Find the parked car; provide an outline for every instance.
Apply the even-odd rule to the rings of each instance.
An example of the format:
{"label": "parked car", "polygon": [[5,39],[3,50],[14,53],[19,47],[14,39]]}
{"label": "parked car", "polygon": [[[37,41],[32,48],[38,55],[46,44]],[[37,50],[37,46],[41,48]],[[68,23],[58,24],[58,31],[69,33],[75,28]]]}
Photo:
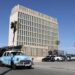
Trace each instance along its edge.
{"label": "parked car", "polygon": [[46,57],[42,59],[42,63],[43,62],[55,61],[54,58],[56,56],[50,55],[48,56],[46,56]]}
{"label": "parked car", "polygon": [[55,61],[64,61],[66,59],[64,57],[60,56],[56,56],[54,57]]}
{"label": "parked car", "polygon": [[72,61],[74,58],[70,56],[68,56],[66,57],[67,61]]}
{"label": "parked car", "polygon": [[2,64],[10,66],[14,69],[16,69],[16,66],[24,66],[30,68],[32,67],[33,63],[33,61],[31,57],[26,55],[19,51],[5,51],[1,57],[0,58],[0,65],[2,65]]}

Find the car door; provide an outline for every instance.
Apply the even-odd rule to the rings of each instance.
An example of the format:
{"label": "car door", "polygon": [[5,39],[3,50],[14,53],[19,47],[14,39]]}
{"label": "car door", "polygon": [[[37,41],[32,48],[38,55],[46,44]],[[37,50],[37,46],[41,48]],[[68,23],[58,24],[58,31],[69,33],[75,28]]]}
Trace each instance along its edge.
{"label": "car door", "polygon": [[11,63],[11,57],[9,52],[6,52],[3,56],[3,63],[6,65],[10,65]]}
{"label": "car door", "polygon": [[46,59],[48,61],[50,61],[50,56],[47,56]]}

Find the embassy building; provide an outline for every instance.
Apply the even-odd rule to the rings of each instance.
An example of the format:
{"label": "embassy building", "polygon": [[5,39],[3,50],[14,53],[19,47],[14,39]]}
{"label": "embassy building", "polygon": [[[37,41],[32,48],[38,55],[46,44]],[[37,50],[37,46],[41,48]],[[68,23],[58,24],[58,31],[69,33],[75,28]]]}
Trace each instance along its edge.
{"label": "embassy building", "polygon": [[56,18],[51,17],[47,15],[36,11],[29,8],[25,7],[21,5],[17,5],[15,6],[14,6],[11,12],[9,24],[9,35],[8,42],[8,46],[13,46],[13,35],[14,37],[13,33],[13,29],[11,29],[11,22],[13,22],[17,21],[16,28],[17,26],[17,29],[15,33],[14,44],[14,46],[22,45],[22,48],[21,49],[25,54],[37,57],[40,57],[48,55],[48,51],[53,50],[57,50],[58,48],[58,44],[57,46],[56,42],[58,39],[58,23]]}

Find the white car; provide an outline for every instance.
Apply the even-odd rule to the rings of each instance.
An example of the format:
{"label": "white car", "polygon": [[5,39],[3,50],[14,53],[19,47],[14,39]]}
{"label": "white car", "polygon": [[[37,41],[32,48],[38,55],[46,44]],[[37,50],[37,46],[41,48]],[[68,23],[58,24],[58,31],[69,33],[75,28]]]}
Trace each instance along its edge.
{"label": "white car", "polygon": [[56,56],[54,57],[55,61],[63,61],[64,59],[64,58],[60,56]]}

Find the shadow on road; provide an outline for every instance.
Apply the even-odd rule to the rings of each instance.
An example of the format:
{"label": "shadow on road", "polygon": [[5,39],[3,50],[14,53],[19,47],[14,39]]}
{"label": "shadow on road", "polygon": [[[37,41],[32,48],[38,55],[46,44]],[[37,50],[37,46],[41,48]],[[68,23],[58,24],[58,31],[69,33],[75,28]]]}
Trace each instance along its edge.
{"label": "shadow on road", "polygon": [[4,75],[13,69],[9,69],[1,73],[0,74],[0,75]]}
{"label": "shadow on road", "polygon": [[[0,74],[0,75],[4,75],[13,70],[14,69],[12,69],[9,67],[8,66],[9,69],[1,73]],[[24,67],[18,67],[14,70],[25,70],[23,69],[28,70],[28,68]],[[35,69],[33,67],[29,69]]]}
{"label": "shadow on road", "polygon": [[29,70],[34,69],[34,67],[30,68],[25,67],[21,66],[23,67],[17,67],[16,70],[28,70],[31,69]]}

